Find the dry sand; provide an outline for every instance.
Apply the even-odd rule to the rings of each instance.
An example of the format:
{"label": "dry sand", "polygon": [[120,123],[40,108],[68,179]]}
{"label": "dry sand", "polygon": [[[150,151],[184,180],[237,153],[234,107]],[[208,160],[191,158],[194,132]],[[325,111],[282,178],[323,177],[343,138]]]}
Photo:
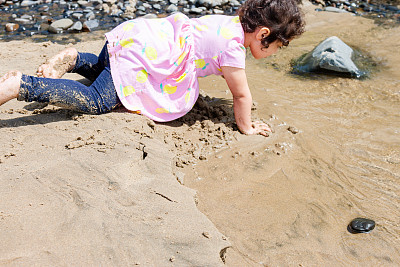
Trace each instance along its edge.
{"label": "dry sand", "polygon": [[[196,207],[194,191],[180,184],[185,175],[175,166],[189,164],[200,158],[205,160],[212,147],[224,147],[234,134],[223,122],[194,123],[196,118],[203,115],[192,114],[190,118],[168,124],[157,124],[142,116],[122,111],[99,116],[81,114],[61,108],[33,103],[20,102],[13,100],[0,107],[0,134],[2,142],[0,148],[0,196],[0,265],[15,266],[60,266],[64,265],[87,266],[130,266],[134,265],[151,266],[180,266],[184,265],[207,266],[217,266],[223,264],[221,257],[230,243]],[[0,43],[1,74],[11,69],[18,69],[33,76],[37,67],[49,57],[61,50],[63,46],[51,43],[33,43],[16,41],[7,43]],[[100,51],[103,41],[84,42],[78,46],[81,51]],[[214,109],[209,106],[208,111],[212,111],[223,119],[230,115],[221,108]],[[65,78],[82,79],[77,75],[67,74]],[[203,97],[203,104],[214,99]]]}

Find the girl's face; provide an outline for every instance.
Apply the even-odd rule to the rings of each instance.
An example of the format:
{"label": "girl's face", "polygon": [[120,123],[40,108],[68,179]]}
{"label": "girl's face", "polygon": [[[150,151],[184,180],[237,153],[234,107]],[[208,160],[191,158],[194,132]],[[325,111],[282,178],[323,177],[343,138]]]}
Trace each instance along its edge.
{"label": "girl's face", "polygon": [[266,38],[271,32],[269,28],[267,27],[259,27],[255,32],[251,33],[245,33],[245,47],[250,47],[251,52],[254,57],[254,58],[258,59],[265,58],[276,53],[278,49],[282,47],[283,45],[281,41],[279,40],[273,41],[275,42],[270,43],[268,48],[264,48],[261,43],[262,38]]}
{"label": "girl's face", "polygon": [[275,42],[270,43],[268,48],[264,48],[261,43],[262,42],[258,40],[253,42],[250,45],[250,49],[252,54],[255,59],[258,59],[265,58],[274,54],[278,51],[278,49],[282,47],[283,45],[281,41],[279,40],[273,41]]}

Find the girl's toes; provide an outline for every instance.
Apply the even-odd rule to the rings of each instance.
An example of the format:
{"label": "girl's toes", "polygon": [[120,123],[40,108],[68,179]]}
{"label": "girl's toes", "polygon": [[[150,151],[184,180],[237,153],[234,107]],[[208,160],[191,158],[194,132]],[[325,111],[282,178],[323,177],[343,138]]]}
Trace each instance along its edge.
{"label": "girl's toes", "polygon": [[37,69],[36,73],[37,77],[43,77],[43,67],[41,66]]}

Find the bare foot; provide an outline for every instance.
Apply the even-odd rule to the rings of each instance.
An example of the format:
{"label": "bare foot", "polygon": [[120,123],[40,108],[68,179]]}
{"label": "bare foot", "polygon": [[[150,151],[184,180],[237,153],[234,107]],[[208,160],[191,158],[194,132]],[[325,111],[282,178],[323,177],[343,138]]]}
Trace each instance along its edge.
{"label": "bare foot", "polygon": [[7,73],[1,78],[0,79],[0,105],[1,105],[14,98],[18,97],[20,86],[21,81],[22,73],[18,71],[11,71]]}
{"label": "bare foot", "polygon": [[38,77],[51,78],[60,78],[67,72],[73,69],[75,65],[76,60],[78,52],[75,48],[67,48],[59,53],[43,64],[39,67],[36,73]]}

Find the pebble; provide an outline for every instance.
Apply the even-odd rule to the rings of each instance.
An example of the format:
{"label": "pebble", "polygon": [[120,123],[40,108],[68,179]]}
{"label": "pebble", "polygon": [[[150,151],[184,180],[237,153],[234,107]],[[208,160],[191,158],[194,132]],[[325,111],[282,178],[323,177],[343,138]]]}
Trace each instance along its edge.
{"label": "pebble", "polygon": [[82,22],[78,21],[76,22],[69,28],[68,27],[68,31],[71,31],[78,32],[82,30],[83,26]]}
{"label": "pebble", "polygon": [[86,20],[91,20],[95,19],[95,15],[92,11],[88,13],[85,15]]}
{"label": "pebble", "polygon": [[91,31],[99,26],[99,21],[96,19],[94,20],[85,21],[83,24],[83,30],[86,31],[90,32]]}
{"label": "pebble", "polygon": [[343,9],[339,9],[339,8],[328,6],[330,7],[327,7],[323,10],[330,12],[342,13],[346,13],[349,12]]}
{"label": "pebble", "polygon": [[8,32],[12,32],[18,30],[19,26],[18,24],[12,23],[7,23],[5,26],[6,31]]}
{"label": "pebble", "polygon": [[349,232],[354,234],[359,233],[368,233],[374,229],[375,227],[375,222],[372,220],[364,218],[357,218],[353,220],[352,220],[348,226],[348,230]]}
{"label": "pebble", "polygon": [[176,5],[172,4],[168,6],[166,10],[169,14],[170,13],[177,12],[178,11],[178,7]]}
{"label": "pebble", "polygon": [[15,22],[19,22],[21,24],[29,24],[33,23],[33,21],[29,19],[23,18],[15,18]]}
{"label": "pebble", "polygon": [[40,3],[39,1],[35,1],[26,0],[22,1],[20,5],[22,6],[20,7],[24,7],[36,5]]}
{"label": "pebble", "polygon": [[190,9],[190,13],[198,14],[202,14],[201,13],[203,10],[201,8],[193,7]]}
{"label": "pebble", "polygon": [[61,29],[67,29],[73,25],[73,21],[71,19],[65,18],[66,19],[61,19],[53,22],[53,23],[50,24],[50,28]]}
{"label": "pebble", "polygon": [[293,134],[297,134],[299,131],[296,127],[292,126],[289,126],[287,130]]}

